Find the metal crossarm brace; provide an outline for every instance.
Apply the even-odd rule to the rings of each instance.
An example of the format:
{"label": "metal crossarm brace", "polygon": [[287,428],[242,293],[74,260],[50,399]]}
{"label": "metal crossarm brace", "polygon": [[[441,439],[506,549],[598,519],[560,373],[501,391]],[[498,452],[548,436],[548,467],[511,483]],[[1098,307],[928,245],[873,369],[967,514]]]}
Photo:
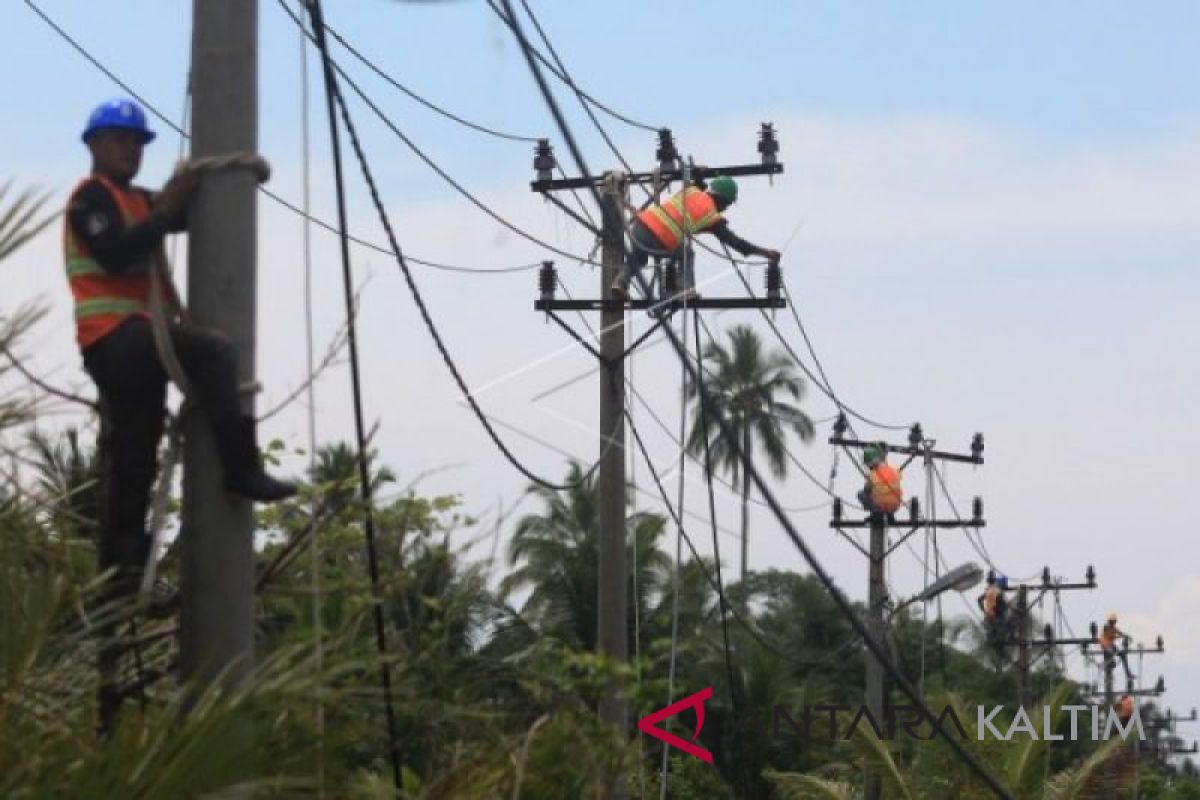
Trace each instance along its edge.
{"label": "metal crossarm brace", "polygon": [[[909,520],[895,527],[906,527],[911,526],[915,527],[956,528],[977,528],[986,527],[986,521],[982,519],[972,519],[970,520],[921,520],[916,522]],[[870,518],[862,520],[844,520],[830,522],[830,527],[837,528],[870,528]]]}
{"label": "metal crossarm brace", "polygon": [[599,361],[607,366],[610,366],[601,353],[556,314],[551,311],[547,311],[547,315],[558,325]]}
{"label": "metal crossarm brace", "polygon": [[683,299],[652,300],[644,298],[625,301],[597,299],[546,300],[542,299],[535,300],[534,307],[536,311],[558,311],[619,310],[624,307],[633,310],[654,310],[664,308],[679,310],[685,306],[690,309],[781,309],[786,307],[786,302],[782,297],[766,298],[703,298],[690,300],[684,303]]}
{"label": "metal crossarm brace", "polygon": [[656,319],[655,325],[653,325],[635,340],[630,346],[626,348],[622,354],[622,359],[626,358],[652,335],[658,331],[662,326],[668,322],[676,309],[671,308],[664,314]]}
{"label": "metal crossarm brace", "polygon": [[[928,450],[922,447],[904,446],[894,446],[889,444],[886,451],[890,453],[906,454],[912,456],[927,456],[938,459],[979,465],[984,463],[983,455],[967,455],[935,450]],[[869,440],[848,439],[838,436],[834,436],[829,439],[830,444],[846,447],[853,447],[864,448],[875,443]]]}
{"label": "metal crossarm brace", "polygon": [[602,232],[592,222],[555,196],[549,193],[543,192],[544,197],[555,204],[558,208],[566,213],[591,233],[598,238],[602,237]]}
{"label": "metal crossarm brace", "polygon": [[[771,165],[754,164],[719,167],[692,166],[689,171],[691,178],[699,180],[722,175],[733,177],[780,174],[784,171],[782,163],[769,164]],[[530,185],[534,191],[543,192],[600,187],[602,183],[602,177],[573,177],[567,178],[532,181]],[[656,180],[667,182],[683,179],[683,170],[673,169],[663,171],[657,174],[653,172],[634,172],[625,175],[625,180],[628,184],[639,183],[652,183]]]}

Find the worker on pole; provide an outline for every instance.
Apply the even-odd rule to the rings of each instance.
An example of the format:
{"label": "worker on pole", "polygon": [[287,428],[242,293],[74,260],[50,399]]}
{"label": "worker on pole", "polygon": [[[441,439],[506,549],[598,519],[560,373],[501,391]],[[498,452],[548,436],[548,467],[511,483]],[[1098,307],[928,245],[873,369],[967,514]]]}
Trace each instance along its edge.
{"label": "worker on pole", "polygon": [[706,188],[702,183],[687,187],[662,204],[654,204],[639,212],[630,223],[629,232],[632,245],[626,261],[625,271],[613,283],[611,288],[614,298],[623,301],[628,298],[628,289],[635,277],[646,265],[651,255],[665,257],[684,264],[682,279],[684,291],[689,298],[698,298],[694,285],[694,253],[686,241],[692,236],[703,233],[711,233],[721,242],[745,256],[756,255],[765,258],[774,266],[781,259],[778,251],[760,247],[733,234],[721,213],[737,200],[738,190],[736,182],[728,176],[717,175]]}
{"label": "worker on pole", "polygon": [[1097,640],[1102,652],[1106,668],[1111,669],[1115,664],[1116,656],[1120,657],[1127,676],[1131,675],[1126,655],[1118,646],[1118,640],[1128,638],[1126,634],[1117,627],[1118,615],[1114,612],[1109,612],[1105,624],[1099,633]]}
{"label": "worker on pole", "polygon": [[883,514],[891,523],[895,523],[894,512],[903,505],[903,494],[901,472],[886,462],[887,445],[882,442],[865,446],[863,453],[863,461],[868,471],[864,488],[858,494],[858,500],[870,515]]}
{"label": "worker on pole", "polygon": [[[101,568],[118,568],[120,588],[132,593],[145,563],[150,542],[145,526],[150,494],[157,469],[157,448],[163,433],[168,374],[157,350],[151,324],[152,286],[171,287],[162,251],[165,234],[186,230],[186,209],[198,182],[198,173],[183,162],[158,194],[131,184],[141,165],[143,147],[155,138],[138,103],[118,98],[94,109],[81,136],[92,156],[92,171],[71,193],[64,227],[65,266],[75,303],[76,332],[85,368],[99,389],[102,416],[100,447],[104,467],[100,558]],[[241,415],[236,350],[223,334],[174,317],[182,309],[172,289],[164,288],[161,300],[174,311],[166,322],[170,345],[191,386],[191,398],[212,427],[220,457],[226,490],[252,500],[271,503],[294,495],[296,485],[275,479],[263,471],[254,418]]]}
{"label": "worker on pole", "polygon": [[977,599],[977,603],[983,614],[985,630],[989,642],[1000,646],[1007,641],[1008,615],[1008,603],[1005,593],[1008,588],[1008,578],[1003,575],[995,576],[989,573],[985,590]]}

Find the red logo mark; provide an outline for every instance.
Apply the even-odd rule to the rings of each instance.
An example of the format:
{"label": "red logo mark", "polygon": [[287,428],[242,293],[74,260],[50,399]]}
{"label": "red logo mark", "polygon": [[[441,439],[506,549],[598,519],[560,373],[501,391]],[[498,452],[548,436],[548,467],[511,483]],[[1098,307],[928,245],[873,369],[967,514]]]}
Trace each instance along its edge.
{"label": "red logo mark", "polygon": [[692,737],[693,741],[697,738],[703,726],[705,717],[704,702],[712,697],[713,691],[711,686],[672,704],[639,720],[638,725],[639,730],[689,754],[709,764],[713,764],[713,756],[710,751],[655,726],[656,724],[689,708],[694,708],[697,721],[695,731]]}

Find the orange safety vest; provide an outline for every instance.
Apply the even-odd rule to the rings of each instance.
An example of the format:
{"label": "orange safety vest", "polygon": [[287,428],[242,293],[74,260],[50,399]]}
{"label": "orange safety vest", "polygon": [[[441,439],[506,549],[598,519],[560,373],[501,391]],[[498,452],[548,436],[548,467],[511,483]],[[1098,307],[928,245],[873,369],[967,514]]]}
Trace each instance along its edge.
{"label": "orange safety vest", "polygon": [[875,508],[886,513],[891,513],[900,508],[903,503],[903,496],[901,474],[897,469],[885,463],[877,466],[868,474],[871,501]]}
{"label": "orange safety vest", "polygon": [[1102,628],[1098,638],[1101,648],[1105,650],[1114,649],[1118,636],[1117,629],[1113,626],[1106,625]]}
{"label": "orange safety vest", "polygon": [[984,592],[983,601],[983,609],[985,616],[989,619],[995,618],[997,610],[997,604],[1001,593],[999,588],[993,585],[988,587]]}
{"label": "orange safety vest", "polygon": [[[69,218],[64,225],[63,241],[66,270],[71,291],[74,298],[77,340],[82,350],[110,333],[131,315],[146,316],[151,288],[149,269],[134,274],[114,274],[107,271],[92,255],[72,227]],[[91,180],[98,181],[107,189],[116,201],[125,225],[136,225],[150,216],[149,204],[144,192],[131,188],[120,188],[103,175],[93,175],[81,182],[72,192],[71,199]]]}
{"label": "orange safety vest", "polygon": [[1134,702],[1132,697],[1128,695],[1123,695],[1118,702],[1118,713],[1120,718],[1124,720],[1131,718],[1134,712]]}
{"label": "orange safety vest", "polygon": [[695,187],[689,187],[663,204],[651,206],[639,213],[638,218],[655,236],[666,250],[673,251],[678,248],[686,235],[693,235],[709,230],[720,222],[722,218],[711,195]]}

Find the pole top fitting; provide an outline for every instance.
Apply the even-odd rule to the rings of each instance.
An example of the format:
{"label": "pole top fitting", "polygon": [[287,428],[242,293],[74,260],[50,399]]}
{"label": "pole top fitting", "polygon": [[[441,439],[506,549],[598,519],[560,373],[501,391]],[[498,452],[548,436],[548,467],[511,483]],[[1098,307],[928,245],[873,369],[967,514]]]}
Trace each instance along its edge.
{"label": "pole top fitting", "polygon": [[973,436],[970,449],[972,457],[976,462],[981,462],[984,449],[984,438],[982,433],[977,433]]}
{"label": "pole top fitting", "polygon": [[665,127],[658,130],[658,146],[656,152],[656,158],[661,168],[665,170],[672,168],[679,159],[679,155],[677,151],[671,130]]}
{"label": "pole top fitting", "polygon": [[924,435],[920,423],[914,423],[910,430],[908,440],[911,447],[918,448],[924,439]]}
{"label": "pole top fitting", "polygon": [[556,160],[553,154],[553,150],[548,139],[538,139],[534,149],[535,155],[533,165],[539,181],[547,181],[552,179],[553,175],[553,171],[556,166]]}
{"label": "pole top fitting", "polygon": [[840,412],[834,424],[833,431],[838,438],[841,438],[848,428],[848,421],[844,412]]}
{"label": "pole top fitting", "polygon": [[779,144],[776,138],[775,131],[773,124],[768,122],[763,122],[760,127],[759,138],[757,149],[760,155],[762,164],[766,166],[773,166],[778,162],[777,155],[779,151]]}

